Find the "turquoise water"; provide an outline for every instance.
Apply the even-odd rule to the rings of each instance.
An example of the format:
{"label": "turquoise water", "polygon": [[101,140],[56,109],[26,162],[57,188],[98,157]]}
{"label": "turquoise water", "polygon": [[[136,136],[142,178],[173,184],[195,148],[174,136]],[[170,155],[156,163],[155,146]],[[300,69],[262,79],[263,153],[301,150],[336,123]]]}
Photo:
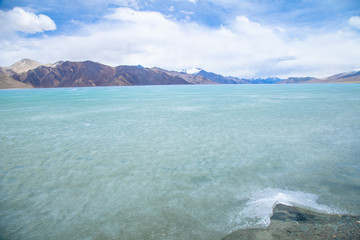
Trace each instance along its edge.
{"label": "turquoise water", "polygon": [[0,239],[220,239],[230,232],[240,228],[267,227],[274,204],[281,202],[323,212],[360,214],[360,84],[326,84],[320,85],[216,85],[83,88],[9,90],[0,90]]}

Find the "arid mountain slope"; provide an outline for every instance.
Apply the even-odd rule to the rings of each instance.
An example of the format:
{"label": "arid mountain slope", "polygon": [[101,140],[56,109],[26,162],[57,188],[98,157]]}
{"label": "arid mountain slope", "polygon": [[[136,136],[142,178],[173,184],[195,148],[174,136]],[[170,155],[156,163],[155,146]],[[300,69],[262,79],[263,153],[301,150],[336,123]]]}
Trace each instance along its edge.
{"label": "arid mountain slope", "polygon": [[142,85],[153,85],[176,84],[189,84],[188,82],[181,78],[169,75],[164,72],[159,73],[150,69],[134,66],[124,66],[112,67],[91,61],[79,62],[60,62],[52,67],[46,66],[40,66],[36,68],[20,74],[14,73],[9,76],[22,83],[28,84],[34,87],[42,87],[46,88],[53,87],[79,87],[102,86]]}
{"label": "arid mountain slope", "polygon": [[217,82],[212,81],[200,75],[190,74],[182,73],[184,72],[168,71],[163,69],[157,68],[152,68],[152,70],[161,73],[159,72],[164,72],[169,75],[176,77],[179,77],[183,79],[192,84],[216,84]]}
{"label": "arid mountain slope", "polygon": [[0,89],[4,89],[21,88],[32,88],[32,86],[31,85],[20,82],[3,73],[0,73]]}
{"label": "arid mountain slope", "polygon": [[60,61],[54,64],[48,64],[44,65],[33,60],[23,59],[9,67],[0,67],[0,88],[27,88],[31,87],[40,88],[67,87],[117,86],[130,85],[160,85],[183,84],[254,84],[297,83],[360,83],[360,71],[356,71],[338,74],[322,79],[310,77],[293,77],[286,79],[273,78],[259,79],[245,79],[234,77],[228,77],[205,71],[199,68],[192,72],[182,72],[170,71],[159,68],[145,68],[141,66],[121,66],[113,67],[90,61],[77,62],[65,61]]}

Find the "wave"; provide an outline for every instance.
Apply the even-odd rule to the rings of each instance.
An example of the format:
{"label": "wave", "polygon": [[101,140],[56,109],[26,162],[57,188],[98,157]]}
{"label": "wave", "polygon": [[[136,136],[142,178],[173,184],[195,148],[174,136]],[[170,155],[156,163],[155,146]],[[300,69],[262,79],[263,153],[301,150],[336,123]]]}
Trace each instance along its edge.
{"label": "wave", "polygon": [[301,207],[303,208],[330,214],[341,213],[337,210],[322,204],[317,203],[318,196],[314,194],[297,191],[290,191],[286,190],[278,189],[267,188],[267,189],[260,191],[255,192],[251,195],[250,199],[246,202],[245,207],[235,218],[231,219],[232,223],[238,226],[236,230],[240,229],[253,228],[267,228],[270,224],[270,219],[273,214],[273,211],[276,205],[280,203],[285,205]]}

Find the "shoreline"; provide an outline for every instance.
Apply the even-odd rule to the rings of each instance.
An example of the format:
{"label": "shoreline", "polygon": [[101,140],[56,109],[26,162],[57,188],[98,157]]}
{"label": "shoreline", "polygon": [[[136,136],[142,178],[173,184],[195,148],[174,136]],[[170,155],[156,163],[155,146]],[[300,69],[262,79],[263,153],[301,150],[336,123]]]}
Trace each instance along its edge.
{"label": "shoreline", "polygon": [[335,214],[337,215],[320,213],[292,206],[288,206],[283,204],[277,204],[274,210],[270,225],[265,229],[243,229],[237,230],[224,237],[222,240],[236,240],[240,239],[257,240],[268,239],[266,240],[277,239],[281,240],[290,239],[315,239],[319,240],[326,239],[360,239],[360,216],[355,216],[344,214]]}

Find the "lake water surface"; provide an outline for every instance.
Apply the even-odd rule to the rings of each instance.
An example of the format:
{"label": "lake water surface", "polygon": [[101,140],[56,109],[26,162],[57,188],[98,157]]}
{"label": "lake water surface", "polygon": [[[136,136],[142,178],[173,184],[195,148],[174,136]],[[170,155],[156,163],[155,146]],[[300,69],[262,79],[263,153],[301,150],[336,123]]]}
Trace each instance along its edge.
{"label": "lake water surface", "polygon": [[208,85],[119,87],[7,90],[0,90],[0,239],[220,239],[232,231],[241,228],[267,227],[275,203],[282,202],[321,212],[360,214],[360,84],[307,84],[301,85]]}

